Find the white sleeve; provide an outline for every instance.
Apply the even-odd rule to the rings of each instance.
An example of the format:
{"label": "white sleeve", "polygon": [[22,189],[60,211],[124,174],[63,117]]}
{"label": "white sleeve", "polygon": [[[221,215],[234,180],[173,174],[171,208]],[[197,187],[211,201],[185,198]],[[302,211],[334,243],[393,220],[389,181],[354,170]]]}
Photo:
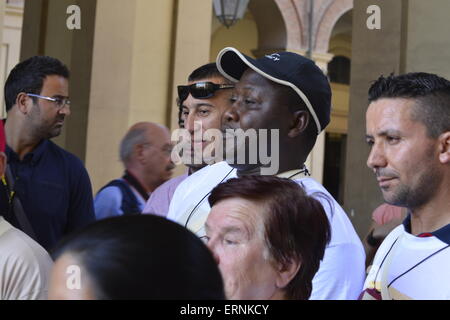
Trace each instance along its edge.
{"label": "white sleeve", "polygon": [[45,300],[48,296],[48,287],[50,272],[53,263],[48,253],[38,244],[21,231],[16,229],[10,229],[12,230],[0,237],[0,300]]}
{"label": "white sleeve", "polygon": [[364,254],[357,245],[350,243],[327,247],[324,258],[320,265],[319,270],[313,278],[313,288],[310,300],[356,300],[362,291],[365,275],[364,268],[361,268],[360,263],[364,258]]}

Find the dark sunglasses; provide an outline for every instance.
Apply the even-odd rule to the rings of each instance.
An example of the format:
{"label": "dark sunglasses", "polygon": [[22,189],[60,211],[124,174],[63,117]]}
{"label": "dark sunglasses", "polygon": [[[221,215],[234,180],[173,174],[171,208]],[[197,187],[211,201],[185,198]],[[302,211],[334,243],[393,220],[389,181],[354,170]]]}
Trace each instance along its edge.
{"label": "dark sunglasses", "polygon": [[200,99],[207,99],[212,97],[217,90],[224,89],[229,89],[234,88],[234,84],[217,84],[210,82],[199,82],[191,85],[184,85],[178,86],[178,95],[180,104],[191,94],[193,98]]}

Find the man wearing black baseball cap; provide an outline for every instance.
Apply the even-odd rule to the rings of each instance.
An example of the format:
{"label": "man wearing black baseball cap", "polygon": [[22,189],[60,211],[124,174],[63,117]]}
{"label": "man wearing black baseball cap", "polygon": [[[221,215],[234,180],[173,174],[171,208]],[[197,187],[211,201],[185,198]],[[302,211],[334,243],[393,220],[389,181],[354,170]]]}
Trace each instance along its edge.
{"label": "man wearing black baseball cap", "polygon": [[[227,78],[237,83],[231,98],[233,104],[224,114],[222,121],[222,131],[228,133],[234,129],[248,130],[255,129],[259,137],[262,128],[277,133],[280,139],[272,136],[267,143],[266,150],[272,150],[271,145],[278,144],[279,154],[270,154],[272,158],[277,157],[279,164],[276,175],[294,180],[304,188],[307,194],[317,198],[322,204],[328,216],[332,232],[332,238],[326,249],[324,258],[316,275],[313,280],[313,289],[310,299],[356,299],[361,291],[365,275],[365,256],[362,244],[345,212],[323,186],[310,177],[304,164],[316,141],[318,134],[329,124],[331,108],[331,91],[327,78],[313,61],[292,52],[280,52],[265,56],[259,59],[253,59],[244,55],[234,48],[225,48],[218,54],[217,63],[219,71]],[[241,163],[235,159],[226,158],[230,166],[236,169],[234,175],[264,174],[264,162],[258,153],[256,163],[249,161]],[[207,203],[197,203],[187,219],[181,216],[179,221],[189,227],[202,225],[202,211],[206,210]],[[192,188],[198,188],[199,193],[208,194],[209,190],[203,190],[194,176],[190,181],[185,181]],[[233,137],[225,141],[228,149],[230,141],[237,154],[240,147]],[[215,178],[214,165],[204,169],[204,173]],[[246,143],[244,147],[247,156],[253,151]],[[199,212],[197,220],[195,211]],[[261,149],[261,138],[258,145]],[[234,176],[229,174],[226,179]],[[192,207],[189,203],[184,205]],[[177,201],[175,195],[173,201]]]}

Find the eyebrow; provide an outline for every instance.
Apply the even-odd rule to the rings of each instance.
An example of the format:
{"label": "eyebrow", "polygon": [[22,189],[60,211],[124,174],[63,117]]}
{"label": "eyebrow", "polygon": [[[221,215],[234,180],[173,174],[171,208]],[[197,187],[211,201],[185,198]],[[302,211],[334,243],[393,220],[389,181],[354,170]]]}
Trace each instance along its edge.
{"label": "eyebrow", "polygon": [[214,108],[215,106],[211,104],[205,103],[197,103],[190,108],[184,104],[181,105],[181,108],[190,109],[197,109],[197,108],[205,106],[208,107]]}
{"label": "eyebrow", "polygon": [[[242,233],[249,234],[248,230],[244,229],[234,226],[227,226],[229,227],[225,227],[222,231],[221,229],[221,234],[236,233]],[[210,231],[210,226],[207,224],[205,224],[205,231]]]}
{"label": "eyebrow", "polygon": [[224,227],[223,234],[232,233],[239,233],[243,231],[246,231],[241,228],[239,228],[234,226],[230,226],[225,228]]}
{"label": "eyebrow", "polygon": [[214,107],[214,105],[207,103],[198,103],[193,106],[196,108],[198,108],[204,106],[210,107]]}
{"label": "eyebrow", "polygon": [[[388,129],[376,133],[376,136],[381,136],[383,137],[391,135],[401,135],[401,131],[393,129]],[[373,139],[373,136],[369,136],[372,137]],[[368,136],[367,134],[366,137]]]}

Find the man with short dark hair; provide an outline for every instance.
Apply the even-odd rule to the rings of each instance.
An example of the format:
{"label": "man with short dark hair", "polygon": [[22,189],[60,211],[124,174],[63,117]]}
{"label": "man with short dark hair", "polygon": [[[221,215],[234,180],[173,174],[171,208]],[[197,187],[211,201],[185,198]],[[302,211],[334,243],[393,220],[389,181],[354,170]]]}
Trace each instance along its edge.
{"label": "man with short dark hair", "polygon": [[156,188],[169,179],[175,166],[171,160],[171,155],[172,147],[169,130],[164,126],[155,123],[147,122],[140,122],[135,124],[127,131],[120,144],[120,158],[125,168],[125,172],[122,178],[111,181],[98,192],[94,200],[95,211],[97,220],[118,215],[139,214],[141,213],[150,195]]}
{"label": "man with short dark hair", "polygon": [[[197,136],[202,137],[205,131],[211,129],[220,130],[223,113],[229,105],[229,97],[234,86],[230,81],[221,75],[217,68],[215,63],[208,63],[197,68],[188,76],[188,84],[178,86],[178,94],[177,103],[179,106],[179,127],[187,130],[192,148],[182,150],[191,154],[188,155],[184,154],[182,158],[189,171],[180,176],[173,178],[162,185],[152,193],[144,209],[144,213],[150,213],[162,216],[167,216],[172,197],[179,184],[183,182],[188,176],[195,173],[207,165],[203,158],[194,158],[194,144],[197,143],[202,154],[208,145],[207,141],[194,141]],[[184,195],[196,198],[197,194],[190,194],[188,189]],[[222,161],[223,159],[209,158],[208,162]]]}
{"label": "man with short dark hair", "polygon": [[[53,143],[50,139],[60,134],[66,117],[70,115],[69,85],[69,71],[58,59],[44,56],[35,56],[20,63],[13,68],[5,84],[5,94],[7,117],[5,127],[7,139],[6,154],[13,181],[9,181],[11,187],[13,182],[14,196],[20,200],[26,218],[32,227],[25,232],[34,233],[35,240],[48,250],[65,235],[94,221],[94,215],[91,186],[88,174],[81,161],[76,157]],[[16,208],[4,208],[8,219],[14,226],[25,228],[17,219],[18,213]]]}
{"label": "man with short dark hair", "polygon": [[450,299],[450,276],[448,270],[450,259],[450,95],[450,81],[434,74],[422,73],[409,73],[404,75],[381,77],[369,88],[369,105],[366,115],[366,139],[371,149],[367,163],[376,176],[385,201],[389,204],[408,208],[409,213],[404,222],[389,234],[379,248],[365,283],[365,290],[361,296],[365,299]]}
{"label": "man with short dark hair", "polygon": [[291,300],[307,300],[312,292],[312,280],[318,269],[331,236],[331,232],[326,213],[319,201],[310,196],[295,182],[288,179],[271,176],[246,176],[239,179],[231,179],[214,188],[208,200],[212,208],[206,223],[206,243],[213,253],[224,280],[227,299],[250,300],[284,299]]}
{"label": "man with short dark hair", "polygon": [[[234,48],[225,48],[218,54],[217,65],[222,74],[232,81],[238,81],[231,97],[232,105],[224,114],[222,125],[227,149],[233,150],[233,156],[227,157],[230,167],[224,162],[203,168],[202,176],[188,178],[179,186],[172,200],[168,217],[189,228],[200,236],[204,234],[204,224],[209,212],[210,208],[205,200],[211,190],[210,185],[217,184],[232,177],[250,175],[272,175],[292,179],[302,186],[308,195],[325,194],[327,199],[323,197],[318,198],[323,205],[329,219],[332,237],[326,249],[324,259],[313,281],[313,288],[310,299],[356,299],[361,290],[365,274],[365,253],[361,242],[345,212],[323,186],[310,177],[304,164],[319,134],[329,124],[331,109],[331,91],[327,78],[313,61],[291,52],[280,52],[257,59],[253,59],[244,55]],[[242,143],[242,133],[253,132],[257,140],[252,143]],[[270,150],[270,163],[266,163],[261,150]],[[197,194],[195,199],[185,197],[184,193],[188,188],[192,194]],[[268,132],[270,134],[265,140],[263,134]],[[244,161],[240,161],[239,156],[245,155]]]}

